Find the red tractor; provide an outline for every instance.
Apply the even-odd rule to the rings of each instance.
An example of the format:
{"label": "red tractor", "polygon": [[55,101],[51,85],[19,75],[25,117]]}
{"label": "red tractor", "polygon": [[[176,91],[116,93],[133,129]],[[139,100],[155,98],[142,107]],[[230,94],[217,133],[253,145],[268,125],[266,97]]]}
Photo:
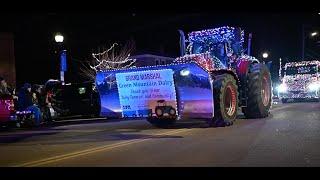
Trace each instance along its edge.
{"label": "red tractor", "polygon": [[263,118],[268,116],[271,103],[272,89],[271,76],[268,67],[257,59],[244,53],[245,49],[243,48],[244,38],[244,31],[239,28],[225,26],[217,28],[193,32],[189,33],[187,41],[189,44],[185,49],[185,40],[184,33],[180,30],[181,57],[176,59],[176,63],[184,63],[195,62],[207,71],[212,85],[212,90],[214,94],[214,117],[212,122],[216,125],[227,125],[232,123],[236,118],[238,107],[241,107],[242,111],[247,118]]}

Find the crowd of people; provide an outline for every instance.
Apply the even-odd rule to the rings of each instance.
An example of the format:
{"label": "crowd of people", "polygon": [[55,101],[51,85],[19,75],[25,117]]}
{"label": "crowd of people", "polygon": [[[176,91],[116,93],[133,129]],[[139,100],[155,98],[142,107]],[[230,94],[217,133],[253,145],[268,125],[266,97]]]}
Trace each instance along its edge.
{"label": "crowd of people", "polygon": [[35,126],[40,126],[41,122],[45,121],[43,120],[49,121],[53,121],[50,113],[51,103],[50,98],[50,94],[46,91],[44,87],[40,85],[33,85],[33,86],[29,83],[25,83],[21,89],[19,91],[17,95],[16,92],[14,88],[10,88],[4,78],[0,77],[0,96],[12,96],[12,98],[15,102],[15,109],[19,111],[31,111],[34,115],[34,122]]}

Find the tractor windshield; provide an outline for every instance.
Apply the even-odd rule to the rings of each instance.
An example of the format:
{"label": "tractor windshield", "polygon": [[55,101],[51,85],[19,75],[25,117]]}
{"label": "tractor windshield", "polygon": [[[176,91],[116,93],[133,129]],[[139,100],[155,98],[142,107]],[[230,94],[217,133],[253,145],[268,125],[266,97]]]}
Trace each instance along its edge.
{"label": "tractor windshield", "polygon": [[211,49],[210,48],[208,45],[201,43],[193,43],[191,52],[189,53],[192,54],[198,54],[207,52]]}
{"label": "tractor windshield", "polygon": [[225,26],[223,27],[222,27],[211,29],[190,32],[188,35],[188,40],[191,44],[191,49],[188,49],[191,55],[192,54],[197,54],[202,53],[209,52],[214,56],[218,57],[220,59],[219,57],[225,57],[226,55],[226,51],[231,51],[231,50],[237,55],[241,54],[242,52],[242,44],[244,41],[244,31],[243,31],[239,28]]}
{"label": "tractor windshield", "polygon": [[198,54],[203,53],[210,52],[211,56],[214,56],[218,58],[219,59],[224,59],[222,58],[226,56],[225,48],[223,43],[215,44],[209,44],[203,43],[195,42],[192,44],[192,48],[190,54]]}

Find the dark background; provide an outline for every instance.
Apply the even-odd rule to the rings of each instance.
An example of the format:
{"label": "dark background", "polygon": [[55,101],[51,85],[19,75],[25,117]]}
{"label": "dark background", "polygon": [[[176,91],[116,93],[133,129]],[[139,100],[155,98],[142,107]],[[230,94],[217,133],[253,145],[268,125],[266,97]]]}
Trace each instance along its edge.
{"label": "dark background", "polygon": [[[68,70],[66,77],[66,82],[78,82],[84,80],[79,77],[79,70],[80,62],[91,57],[91,53],[99,47],[104,46],[109,47],[112,43],[117,42],[123,45],[128,39],[133,39],[136,44],[136,50],[133,54],[149,53],[162,54],[168,56],[175,57],[179,56],[179,35],[177,30],[180,29],[187,33],[191,31],[217,27],[225,25],[234,26],[240,26],[245,30],[246,40],[249,32],[253,33],[252,47],[251,50],[253,56],[262,59],[262,53],[266,50],[269,54],[268,60],[273,61],[273,76],[276,77],[278,72],[278,64],[279,58],[289,61],[301,60],[302,32],[302,25],[306,24],[311,26],[305,29],[306,35],[314,30],[320,31],[320,27],[319,22],[320,16],[317,11],[303,12],[237,12],[230,13],[215,12],[172,13],[166,12],[160,13],[127,11],[129,12],[96,13],[92,12],[88,13],[73,12],[71,13],[61,12],[45,13],[47,12],[28,13],[20,12],[0,14],[1,25],[0,32],[13,32],[14,36],[17,79],[17,86],[20,87],[22,83],[26,82],[43,84],[47,80],[51,78],[55,79],[59,79],[59,61],[56,53],[57,46],[54,40],[54,36],[56,32],[60,32],[65,36],[64,45],[68,52]],[[320,58],[320,48],[316,42],[320,40],[319,37],[311,39],[306,38],[306,59]]]}

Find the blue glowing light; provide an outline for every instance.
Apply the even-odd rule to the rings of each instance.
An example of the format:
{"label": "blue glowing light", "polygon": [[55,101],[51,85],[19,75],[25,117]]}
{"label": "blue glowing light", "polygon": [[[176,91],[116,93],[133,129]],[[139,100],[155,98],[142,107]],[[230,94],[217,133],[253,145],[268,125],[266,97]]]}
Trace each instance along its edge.
{"label": "blue glowing light", "polygon": [[238,40],[236,39],[237,29],[233,27],[225,26],[217,28],[199,31],[195,31],[188,34],[189,40],[191,42],[203,42],[216,43],[230,41],[240,41],[242,44],[244,41],[244,32],[245,31],[241,30],[240,35],[240,39]]}

